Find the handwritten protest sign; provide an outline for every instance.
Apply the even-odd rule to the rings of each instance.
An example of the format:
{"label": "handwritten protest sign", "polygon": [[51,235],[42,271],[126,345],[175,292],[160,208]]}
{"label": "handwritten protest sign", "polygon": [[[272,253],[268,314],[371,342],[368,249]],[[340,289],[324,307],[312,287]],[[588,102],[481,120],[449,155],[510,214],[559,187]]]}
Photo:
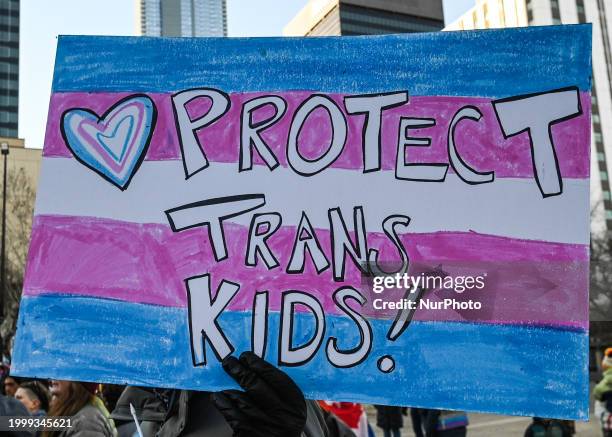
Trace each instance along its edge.
{"label": "handwritten protest sign", "polygon": [[218,364],[224,356],[250,349],[289,373],[310,398],[585,419],[588,414],[587,368],[591,31],[589,26],[557,27],[359,38],[183,39],[72,36],[59,39],[37,203],[14,354],[14,371],[21,375],[215,391],[235,386]]}

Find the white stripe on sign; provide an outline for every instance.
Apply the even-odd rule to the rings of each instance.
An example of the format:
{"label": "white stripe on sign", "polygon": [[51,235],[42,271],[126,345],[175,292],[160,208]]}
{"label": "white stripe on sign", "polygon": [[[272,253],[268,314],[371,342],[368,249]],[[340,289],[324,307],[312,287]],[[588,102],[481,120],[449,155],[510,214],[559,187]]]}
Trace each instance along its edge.
{"label": "white stripe on sign", "polygon": [[[365,174],[355,170],[329,169],[309,178],[301,177],[288,168],[279,167],[272,172],[266,167],[256,165],[252,170],[238,173],[236,163],[212,163],[210,167],[186,180],[181,161],[144,161],[126,192],[121,191],[73,159],[61,158],[43,158],[35,215],[50,214],[99,217],[131,222],[169,224],[164,211],[189,203],[220,197],[253,194],[265,194],[265,204],[253,212],[279,212],[282,216],[282,226],[298,226],[303,209],[314,228],[329,228],[328,209],[341,207],[348,229],[353,227],[352,213],[354,206],[362,206],[368,231],[381,232],[383,220],[390,215],[399,214],[411,217],[409,232],[468,231],[509,237],[566,243],[589,244],[589,216],[581,211],[589,211],[589,181],[585,179],[564,179],[564,193],[544,199],[533,179],[497,179],[491,183],[470,186],[451,173],[444,182],[417,182],[396,180],[392,171],[377,172]],[[247,225],[251,222],[252,212],[227,219],[232,222]]]}

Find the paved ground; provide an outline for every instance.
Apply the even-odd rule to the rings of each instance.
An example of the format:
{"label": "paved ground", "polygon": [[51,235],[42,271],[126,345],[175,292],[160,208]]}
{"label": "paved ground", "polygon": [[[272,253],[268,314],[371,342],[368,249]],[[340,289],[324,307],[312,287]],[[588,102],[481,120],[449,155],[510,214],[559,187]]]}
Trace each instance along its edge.
{"label": "paved ground", "polygon": [[[470,424],[468,428],[468,437],[522,437],[525,430],[531,421],[531,418],[470,413],[469,418]],[[598,428],[597,424],[592,417],[590,422],[576,422],[577,437],[601,437],[601,432]],[[402,430],[402,437],[415,437],[411,427],[410,416],[405,417],[405,426]],[[368,415],[371,424],[375,425],[375,412],[373,408],[368,408]],[[382,436],[382,430],[376,429],[376,436]]]}
{"label": "paved ground", "polygon": [[[524,432],[531,422],[531,418],[511,416],[506,416],[490,414],[483,414],[469,413],[468,437],[523,437]],[[576,426],[576,437],[602,437],[602,433],[597,422],[593,417],[593,399],[591,398],[590,406],[591,408],[591,420],[588,422],[575,422]],[[402,430],[402,437],[414,437],[410,416],[404,417],[405,426]],[[376,423],[375,416],[376,412],[373,406],[367,406],[368,418],[373,427]],[[383,437],[382,430],[375,427],[377,437]],[[591,380],[590,389],[591,394],[594,384]]]}

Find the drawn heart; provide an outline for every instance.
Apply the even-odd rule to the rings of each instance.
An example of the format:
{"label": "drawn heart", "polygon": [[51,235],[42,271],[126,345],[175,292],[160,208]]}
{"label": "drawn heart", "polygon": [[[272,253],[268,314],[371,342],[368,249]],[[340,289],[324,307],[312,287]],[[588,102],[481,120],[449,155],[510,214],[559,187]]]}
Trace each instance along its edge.
{"label": "drawn heart", "polygon": [[60,127],[62,135],[67,146],[78,161],[98,174],[122,190],[125,190],[144,159],[152,136],[157,116],[157,111],[154,103],[148,96],[141,94],[135,94],[118,101],[101,116],[88,109],[82,108],[71,108],[63,113]]}

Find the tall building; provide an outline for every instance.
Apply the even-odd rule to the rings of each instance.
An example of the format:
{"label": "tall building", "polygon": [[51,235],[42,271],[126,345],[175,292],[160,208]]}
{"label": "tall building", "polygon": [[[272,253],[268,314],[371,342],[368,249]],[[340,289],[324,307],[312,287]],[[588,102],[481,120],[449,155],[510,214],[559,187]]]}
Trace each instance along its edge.
{"label": "tall building", "polygon": [[20,4],[19,0],[0,0],[0,136],[5,137],[18,137],[18,96],[19,74],[19,18]]}
{"label": "tall building", "polygon": [[428,32],[441,30],[444,24],[442,4],[442,0],[310,0],[306,5],[290,22],[284,29],[283,34],[287,36],[347,35],[365,35],[399,33]]}
{"label": "tall building", "polygon": [[443,30],[463,30],[538,25],[592,23],[593,27],[593,76],[592,99],[592,134],[591,195],[594,211],[594,220],[593,227],[595,231],[606,230],[612,233],[612,202],[610,180],[612,169],[612,56],[610,48],[612,44],[612,2],[608,0],[477,0],[476,5]]}
{"label": "tall building", "polygon": [[179,36],[190,37],[213,36],[227,36],[227,23],[226,0],[136,0],[137,34],[145,36]]}

